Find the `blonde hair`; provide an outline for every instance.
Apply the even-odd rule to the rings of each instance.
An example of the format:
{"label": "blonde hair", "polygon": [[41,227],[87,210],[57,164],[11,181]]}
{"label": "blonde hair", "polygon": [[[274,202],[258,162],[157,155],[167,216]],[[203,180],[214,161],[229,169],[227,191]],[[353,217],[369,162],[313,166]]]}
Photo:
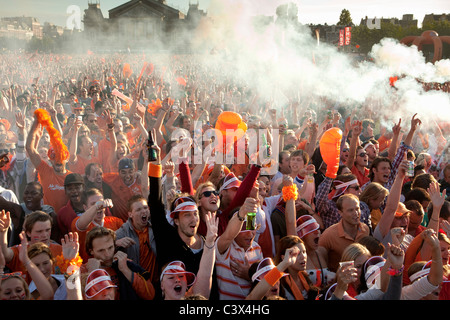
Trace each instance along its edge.
{"label": "blonde hair", "polygon": [[377,199],[378,198],[383,194],[385,198],[389,193],[389,190],[384,187],[379,183],[375,182],[371,182],[366,186],[361,194],[360,193],[359,199],[367,204],[369,204],[369,200]]}
{"label": "blonde hair", "polygon": [[367,247],[359,243],[353,243],[346,247],[341,256],[340,262],[350,261],[354,261],[360,256],[364,254],[370,257],[372,255],[371,254]]}
{"label": "blonde hair", "polygon": [[194,197],[197,203],[198,203],[203,192],[203,189],[210,187],[214,189],[215,190],[217,190],[215,185],[210,181],[206,181],[198,186],[195,193]]}

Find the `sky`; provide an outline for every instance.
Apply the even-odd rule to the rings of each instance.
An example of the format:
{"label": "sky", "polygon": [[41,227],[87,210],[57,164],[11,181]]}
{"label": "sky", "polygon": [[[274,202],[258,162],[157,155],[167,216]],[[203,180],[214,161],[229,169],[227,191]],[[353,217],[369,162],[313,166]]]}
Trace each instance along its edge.
{"label": "sky", "polygon": [[[328,0],[225,0],[231,4],[244,3],[251,8],[251,14],[274,15],[275,9],[278,5],[290,2],[297,4],[299,11],[299,21],[304,24],[334,24],[338,22],[340,13],[344,8],[349,10],[354,23],[359,26],[361,19],[366,17],[373,18],[402,18],[403,14],[413,14],[418,21],[418,26],[421,27],[421,23],[425,14],[450,14],[450,0],[444,0]],[[61,26],[66,26],[69,15],[66,10],[72,6],[80,8],[81,18],[88,5],[88,0],[4,0],[0,0],[1,11],[0,17],[21,16],[32,16],[37,18],[40,23],[49,22]],[[226,1],[224,0],[166,0],[167,4],[187,14],[190,2],[199,4],[199,8],[208,12],[212,1]],[[104,17],[108,18],[108,10],[127,2],[127,0],[98,0]]]}

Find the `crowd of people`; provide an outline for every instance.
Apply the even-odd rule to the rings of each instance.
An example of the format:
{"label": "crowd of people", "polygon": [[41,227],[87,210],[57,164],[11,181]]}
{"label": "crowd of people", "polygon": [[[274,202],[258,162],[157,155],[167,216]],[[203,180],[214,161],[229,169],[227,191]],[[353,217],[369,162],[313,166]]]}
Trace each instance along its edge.
{"label": "crowd of people", "polygon": [[[424,128],[423,114],[406,114],[400,119],[390,119],[380,115],[370,104],[351,109],[328,98],[293,94],[282,107],[265,100],[246,84],[232,79],[225,70],[222,77],[189,56],[153,57],[150,63],[142,55],[124,54],[79,56],[26,54],[0,56],[3,88],[0,92],[0,299],[5,300],[377,300],[450,300],[450,203],[448,197],[450,190],[450,119],[438,119],[433,127]],[[215,157],[229,152],[229,145],[204,156],[202,161],[192,161],[195,149],[204,149],[216,139],[203,133],[214,127],[225,112],[239,115],[247,129],[265,129],[264,144],[258,143],[258,151],[277,155],[272,163],[249,153],[255,140],[248,131],[238,138],[248,142],[231,148],[232,158],[243,162],[221,163]],[[336,163],[330,163],[320,141],[333,128],[340,132]],[[424,84],[424,89],[448,91],[448,84]]]}

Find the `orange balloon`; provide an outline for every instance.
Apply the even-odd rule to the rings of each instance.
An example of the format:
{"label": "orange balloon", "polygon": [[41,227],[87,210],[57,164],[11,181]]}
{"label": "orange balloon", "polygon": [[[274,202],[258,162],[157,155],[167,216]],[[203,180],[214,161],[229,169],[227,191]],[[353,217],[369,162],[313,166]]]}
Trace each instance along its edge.
{"label": "orange balloon", "polygon": [[[221,145],[219,142],[218,149],[221,150],[226,143],[227,134],[227,130],[232,130],[235,134],[233,143],[242,138],[247,130],[247,126],[240,115],[238,113],[230,111],[223,111],[219,116],[216,122],[215,129],[219,131],[222,135],[223,140]],[[230,143],[226,148],[228,150],[234,145]]]}
{"label": "orange balloon", "polygon": [[338,128],[334,127],[327,130],[322,136],[319,142],[320,152],[323,160],[327,165],[326,176],[330,178],[336,178],[339,166],[340,154],[340,146],[342,138],[342,131]]}

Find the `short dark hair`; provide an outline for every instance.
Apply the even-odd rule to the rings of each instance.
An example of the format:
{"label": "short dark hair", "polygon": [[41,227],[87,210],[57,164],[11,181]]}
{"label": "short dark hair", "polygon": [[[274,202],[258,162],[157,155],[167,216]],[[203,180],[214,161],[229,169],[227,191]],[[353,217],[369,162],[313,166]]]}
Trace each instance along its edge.
{"label": "short dark hair", "polygon": [[424,189],[420,187],[417,187],[412,189],[407,193],[405,195],[405,202],[409,201],[410,200],[416,200],[420,203],[422,203],[424,201],[431,201],[431,198],[428,192]]}
{"label": "short dark hair", "polygon": [[127,204],[128,211],[131,212],[131,209],[132,205],[136,202],[142,201],[142,200],[147,202],[147,198],[139,194],[134,194],[136,195],[130,196],[132,197],[128,199]]}
{"label": "short dark hair", "polygon": [[113,243],[115,243],[116,239],[116,235],[115,231],[111,230],[111,229],[100,226],[96,226],[98,227],[95,227],[86,234],[85,244],[85,248],[87,253],[90,254],[90,252],[93,248],[92,244],[95,239],[107,236],[111,236],[113,239]]}
{"label": "short dark hair", "polygon": [[376,157],[371,164],[369,174],[368,176],[371,181],[373,180],[374,176],[373,169],[377,168],[378,165],[383,162],[388,162],[391,168],[392,168],[392,163],[390,159],[386,157]]}
{"label": "short dark hair", "polygon": [[95,195],[103,195],[103,194],[99,189],[95,188],[90,188],[82,193],[82,195],[81,200],[82,204],[87,205],[87,201],[90,196]]}
{"label": "short dark hair", "polygon": [[292,157],[301,156],[303,160],[305,165],[309,162],[309,157],[308,153],[301,149],[298,149],[294,151],[290,154],[291,159]]}

